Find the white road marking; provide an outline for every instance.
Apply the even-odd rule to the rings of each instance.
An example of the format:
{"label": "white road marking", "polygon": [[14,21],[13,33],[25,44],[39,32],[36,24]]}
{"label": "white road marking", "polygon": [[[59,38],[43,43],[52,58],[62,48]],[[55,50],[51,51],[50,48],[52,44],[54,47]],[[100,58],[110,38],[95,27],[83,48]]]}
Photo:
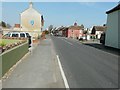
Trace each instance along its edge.
{"label": "white road marking", "polygon": [[61,74],[63,78],[64,83],[66,88],[69,89],[69,85],[68,84],[67,79],[63,70],[60,60],[58,55],[56,55],[57,57],[58,62],[61,73]]}

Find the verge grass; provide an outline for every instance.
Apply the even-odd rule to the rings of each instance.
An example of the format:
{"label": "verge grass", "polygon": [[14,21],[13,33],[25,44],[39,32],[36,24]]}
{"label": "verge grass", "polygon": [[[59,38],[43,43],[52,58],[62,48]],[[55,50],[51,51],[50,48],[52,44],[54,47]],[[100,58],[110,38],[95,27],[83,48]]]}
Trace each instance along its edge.
{"label": "verge grass", "polygon": [[4,45],[11,44],[17,42],[21,41],[20,40],[16,40],[6,39],[0,39],[0,47],[2,43],[3,44],[6,44]]}

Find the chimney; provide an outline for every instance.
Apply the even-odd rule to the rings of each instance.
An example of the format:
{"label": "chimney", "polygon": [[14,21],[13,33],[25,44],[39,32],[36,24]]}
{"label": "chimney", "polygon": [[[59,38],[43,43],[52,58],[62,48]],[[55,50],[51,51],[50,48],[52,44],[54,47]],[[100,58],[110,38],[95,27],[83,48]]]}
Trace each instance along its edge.
{"label": "chimney", "polygon": [[74,26],[77,26],[77,23],[75,21]]}

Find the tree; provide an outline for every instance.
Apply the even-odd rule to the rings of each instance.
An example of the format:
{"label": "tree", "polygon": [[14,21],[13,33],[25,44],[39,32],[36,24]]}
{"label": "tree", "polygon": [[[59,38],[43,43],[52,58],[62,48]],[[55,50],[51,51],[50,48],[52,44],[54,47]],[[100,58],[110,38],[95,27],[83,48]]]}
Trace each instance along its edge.
{"label": "tree", "polygon": [[49,34],[49,33],[46,29],[45,32],[44,30],[45,34]]}
{"label": "tree", "polygon": [[87,30],[85,30],[84,29],[83,34],[87,34]]}
{"label": "tree", "polygon": [[84,25],[82,24],[81,25],[81,26],[84,30]]}
{"label": "tree", "polygon": [[2,21],[2,23],[1,21],[2,27],[6,27],[6,23]]}
{"label": "tree", "polygon": [[9,24],[6,25],[7,28],[11,28],[11,25]]}
{"label": "tree", "polygon": [[48,32],[49,30],[50,34],[53,28],[53,25],[50,25],[48,28]]}

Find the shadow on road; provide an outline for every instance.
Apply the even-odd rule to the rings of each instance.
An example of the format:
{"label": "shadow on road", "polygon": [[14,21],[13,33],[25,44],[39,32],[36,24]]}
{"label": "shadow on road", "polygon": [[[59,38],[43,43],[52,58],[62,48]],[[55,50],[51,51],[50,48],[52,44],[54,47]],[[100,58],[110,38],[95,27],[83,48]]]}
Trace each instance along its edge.
{"label": "shadow on road", "polygon": [[120,55],[120,50],[115,48],[110,47],[102,45],[103,44],[93,43],[86,43],[88,44],[83,44],[85,45],[93,47],[97,49],[99,49],[103,51],[117,55]]}

